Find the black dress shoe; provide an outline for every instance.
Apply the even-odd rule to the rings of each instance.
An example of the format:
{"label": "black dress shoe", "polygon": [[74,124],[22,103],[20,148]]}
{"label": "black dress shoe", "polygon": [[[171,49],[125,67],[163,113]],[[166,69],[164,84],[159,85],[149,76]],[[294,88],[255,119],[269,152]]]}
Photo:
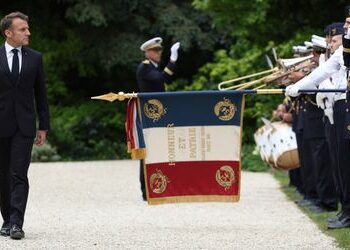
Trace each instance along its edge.
{"label": "black dress shoe", "polygon": [[10,230],[10,236],[12,239],[16,239],[19,240],[23,238],[24,238],[25,234],[21,227],[17,226],[19,225],[14,224],[14,226],[13,224]]}
{"label": "black dress shoe", "polygon": [[332,212],[337,211],[337,208],[333,208],[320,205],[312,205],[314,206],[310,206],[309,208],[311,212],[316,213],[321,213]]}
{"label": "black dress shoe", "polygon": [[3,236],[10,236],[10,223],[6,223],[4,222],[0,230],[0,235]]}
{"label": "black dress shoe", "polygon": [[345,216],[342,218],[340,218],[336,221],[328,224],[328,229],[338,229],[350,227],[350,216]]}
{"label": "black dress shoe", "polygon": [[343,214],[343,212],[341,211],[337,213],[335,217],[333,217],[327,218],[327,222],[329,223],[333,223],[342,218]]}
{"label": "black dress shoe", "polygon": [[302,199],[304,200],[295,201],[296,204],[301,207],[305,207],[314,205],[314,202],[310,201],[312,200],[306,199]]}

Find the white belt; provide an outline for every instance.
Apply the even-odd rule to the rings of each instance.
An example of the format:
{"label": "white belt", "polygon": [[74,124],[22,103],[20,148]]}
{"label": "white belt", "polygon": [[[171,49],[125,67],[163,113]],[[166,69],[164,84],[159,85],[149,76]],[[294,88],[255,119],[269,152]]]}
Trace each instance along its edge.
{"label": "white belt", "polygon": [[339,94],[335,94],[334,98],[334,102],[341,100],[347,99],[346,98],[346,93],[343,93]]}

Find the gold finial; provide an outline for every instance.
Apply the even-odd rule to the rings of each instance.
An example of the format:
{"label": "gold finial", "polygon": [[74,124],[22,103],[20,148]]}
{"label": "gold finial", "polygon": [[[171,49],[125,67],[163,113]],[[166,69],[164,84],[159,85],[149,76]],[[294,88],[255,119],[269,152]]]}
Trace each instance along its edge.
{"label": "gold finial", "polygon": [[124,101],[125,99],[129,99],[137,97],[137,94],[135,93],[130,93],[118,92],[118,94],[111,92],[110,93],[98,96],[91,97],[91,99],[98,100],[103,100],[111,102],[116,101],[114,100]]}

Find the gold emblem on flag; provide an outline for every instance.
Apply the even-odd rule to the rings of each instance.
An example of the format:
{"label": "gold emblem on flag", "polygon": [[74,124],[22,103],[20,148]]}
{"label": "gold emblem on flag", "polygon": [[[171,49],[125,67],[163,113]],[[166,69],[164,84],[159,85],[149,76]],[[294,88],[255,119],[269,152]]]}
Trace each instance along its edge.
{"label": "gold emblem on flag", "polygon": [[144,105],[144,112],[145,114],[148,118],[153,120],[153,122],[158,121],[165,113],[166,115],[166,110],[161,102],[157,99],[149,99]]}
{"label": "gold emblem on flag", "polygon": [[225,190],[229,189],[236,180],[235,174],[231,166],[226,165],[221,167],[216,171],[216,180],[219,185],[225,188]]}
{"label": "gold emblem on flag", "polygon": [[223,101],[219,101],[215,106],[214,108],[214,112],[219,119],[223,121],[227,121],[231,120],[234,116],[237,110],[237,108],[235,104],[231,102],[231,100],[227,98],[223,98]]}
{"label": "gold emblem on flag", "polygon": [[153,193],[155,193],[159,194],[164,192],[167,186],[168,181],[169,183],[168,177],[163,174],[161,170],[156,170],[156,172],[151,175],[150,180],[150,186]]}

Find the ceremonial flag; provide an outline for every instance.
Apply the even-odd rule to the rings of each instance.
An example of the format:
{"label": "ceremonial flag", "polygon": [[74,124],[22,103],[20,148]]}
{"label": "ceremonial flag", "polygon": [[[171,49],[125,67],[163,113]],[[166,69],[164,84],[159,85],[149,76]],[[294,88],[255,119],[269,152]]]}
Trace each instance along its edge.
{"label": "ceremonial flag", "polygon": [[127,127],[128,143],[130,152],[137,152],[132,155],[133,159],[144,158],[144,167],[147,196],[149,204],[155,204],[177,202],[215,201],[234,202],[239,201],[240,185],[240,175],[241,134],[244,99],[242,92],[227,91],[223,92],[217,91],[191,91],[187,92],[141,93],[129,102],[126,127]]}

